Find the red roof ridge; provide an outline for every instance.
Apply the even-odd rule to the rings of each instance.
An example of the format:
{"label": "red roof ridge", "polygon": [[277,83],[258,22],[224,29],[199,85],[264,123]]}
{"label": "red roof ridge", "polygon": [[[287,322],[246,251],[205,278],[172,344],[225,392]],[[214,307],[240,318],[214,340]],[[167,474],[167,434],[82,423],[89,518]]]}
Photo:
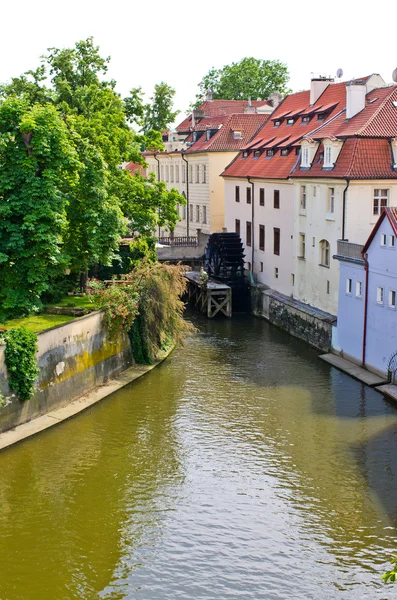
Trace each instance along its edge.
{"label": "red roof ridge", "polygon": [[[342,109],[332,117],[329,119],[324,121],[320,126],[303,136],[303,139],[307,139],[311,141],[313,139],[312,136],[318,132],[323,128],[327,127],[329,125],[344,112],[346,111],[346,107]],[[336,139],[335,136],[330,137],[330,139]]]}
{"label": "red roof ridge", "polygon": [[[395,86],[390,86],[391,87],[390,93],[386,95],[372,115],[361,128],[357,130],[356,135],[364,135],[366,127],[367,128],[368,128],[384,107],[394,93],[397,89],[397,87]],[[385,87],[389,87],[389,86],[385,86]],[[377,90],[373,90],[374,92]]]}

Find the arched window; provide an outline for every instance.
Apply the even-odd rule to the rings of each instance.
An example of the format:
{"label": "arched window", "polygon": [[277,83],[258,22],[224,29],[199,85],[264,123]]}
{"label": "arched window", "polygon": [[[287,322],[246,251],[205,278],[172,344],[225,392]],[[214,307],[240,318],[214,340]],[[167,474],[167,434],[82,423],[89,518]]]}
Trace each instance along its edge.
{"label": "arched window", "polygon": [[330,266],[330,245],[328,241],[326,240],[321,240],[320,243],[320,265],[328,267]]}

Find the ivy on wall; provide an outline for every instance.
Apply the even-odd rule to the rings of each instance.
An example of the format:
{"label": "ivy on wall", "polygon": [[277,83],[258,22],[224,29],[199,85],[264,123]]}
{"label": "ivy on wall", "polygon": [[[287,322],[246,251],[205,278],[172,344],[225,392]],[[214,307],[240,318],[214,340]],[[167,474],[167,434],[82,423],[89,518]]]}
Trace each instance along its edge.
{"label": "ivy on wall", "polygon": [[37,338],[36,334],[27,330],[25,327],[12,328],[3,335],[6,344],[5,355],[5,361],[8,373],[9,383],[10,387],[17,395],[21,400],[28,400],[34,395],[34,384],[39,371],[37,365],[36,354],[38,349]]}

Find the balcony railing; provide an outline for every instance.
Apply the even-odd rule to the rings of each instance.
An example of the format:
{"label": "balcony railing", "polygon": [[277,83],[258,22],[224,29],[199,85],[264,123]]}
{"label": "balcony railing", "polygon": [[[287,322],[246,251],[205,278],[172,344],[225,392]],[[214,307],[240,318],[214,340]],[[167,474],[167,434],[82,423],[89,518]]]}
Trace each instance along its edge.
{"label": "balcony railing", "polygon": [[362,252],[364,246],[359,244],[349,242],[342,240],[337,240],[337,256],[341,258],[349,259],[354,260],[358,260],[363,261]]}
{"label": "balcony railing", "polygon": [[168,236],[170,237],[162,237],[158,238],[158,243],[162,245],[173,246],[186,246],[195,247],[198,245],[198,241],[197,236],[182,236],[174,237]]}

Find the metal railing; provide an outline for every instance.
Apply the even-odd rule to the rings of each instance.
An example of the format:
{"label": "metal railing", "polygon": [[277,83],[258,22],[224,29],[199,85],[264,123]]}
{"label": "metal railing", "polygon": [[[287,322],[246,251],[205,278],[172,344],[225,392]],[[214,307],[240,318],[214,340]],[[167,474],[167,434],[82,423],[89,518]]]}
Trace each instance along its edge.
{"label": "metal railing", "polygon": [[170,236],[168,237],[162,237],[158,238],[158,243],[162,245],[175,246],[187,246],[194,247],[198,246],[198,241],[197,236],[182,236],[174,237]]}
{"label": "metal railing", "polygon": [[342,257],[347,258],[358,260],[363,260],[362,253],[364,246],[359,244],[353,243],[348,242],[343,240],[337,240],[337,255]]}

